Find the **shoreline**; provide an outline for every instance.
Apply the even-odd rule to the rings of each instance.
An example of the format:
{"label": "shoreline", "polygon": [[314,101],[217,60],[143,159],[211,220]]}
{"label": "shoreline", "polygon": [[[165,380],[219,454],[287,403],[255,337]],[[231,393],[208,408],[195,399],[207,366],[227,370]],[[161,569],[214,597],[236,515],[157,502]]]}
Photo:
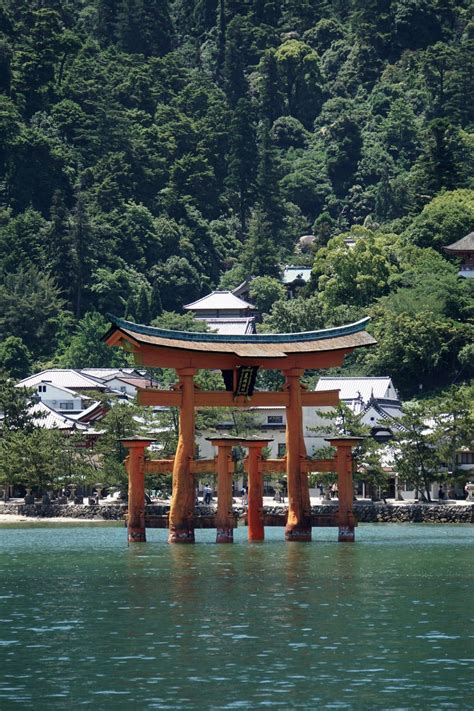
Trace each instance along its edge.
{"label": "shoreline", "polygon": [[69,523],[74,524],[83,523],[87,524],[94,523],[123,523],[122,519],[107,519],[99,517],[92,517],[88,518],[84,517],[78,518],[73,517],[57,516],[48,517],[44,516],[29,516],[22,514],[8,514],[0,513],[0,524],[17,523]]}
{"label": "shoreline", "polygon": [[[434,524],[451,523],[474,523],[474,503],[466,500],[428,503],[399,501],[375,502],[367,500],[359,500],[353,504],[353,510],[358,523],[430,523]],[[45,505],[40,504],[28,505],[14,502],[0,505],[0,525],[29,523],[68,524],[114,523],[125,525],[126,506],[95,505],[91,506],[77,505],[70,506],[53,504]],[[287,513],[287,504],[266,500],[264,504],[264,515],[275,522],[267,525],[285,525]],[[334,513],[338,505],[335,499],[331,502],[312,501],[312,515],[325,515]],[[146,515],[166,519],[169,509],[169,501],[146,506]],[[207,506],[197,505],[195,511],[196,519],[215,516],[215,506]],[[234,512],[241,520],[244,516],[245,510],[240,503],[234,503]]]}

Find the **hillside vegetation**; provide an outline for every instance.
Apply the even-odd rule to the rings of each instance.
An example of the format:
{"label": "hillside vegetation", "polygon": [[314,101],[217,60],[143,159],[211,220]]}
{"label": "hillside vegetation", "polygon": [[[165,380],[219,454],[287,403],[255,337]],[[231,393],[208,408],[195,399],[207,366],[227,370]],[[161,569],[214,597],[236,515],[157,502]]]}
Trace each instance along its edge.
{"label": "hillside vegetation", "polygon": [[[348,362],[353,372],[391,375],[404,396],[424,392],[465,380],[472,374],[472,280],[458,279],[457,266],[441,249],[474,229],[474,23],[469,0],[285,0],[0,0],[0,365],[19,375],[42,363],[70,366],[105,365],[121,357],[97,344],[108,311],[148,323],[165,311],[176,311],[218,286],[234,287],[247,275],[275,278],[285,263],[311,264],[313,279],[299,299],[269,301],[263,329],[296,330],[335,325],[370,314],[380,347]],[[307,253],[297,252],[298,237],[314,233],[317,241]],[[356,239],[354,249],[347,249],[346,238]],[[268,293],[280,294],[267,279]]]}

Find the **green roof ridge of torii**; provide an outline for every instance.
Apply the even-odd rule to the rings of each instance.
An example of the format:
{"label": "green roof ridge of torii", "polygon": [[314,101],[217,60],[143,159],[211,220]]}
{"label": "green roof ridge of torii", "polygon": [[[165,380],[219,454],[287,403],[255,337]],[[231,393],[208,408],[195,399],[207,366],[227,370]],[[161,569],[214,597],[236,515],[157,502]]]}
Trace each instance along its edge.
{"label": "green roof ridge of torii", "polygon": [[[304,332],[277,334],[227,335],[204,332],[196,332],[169,330],[131,322],[108,313],[106,316],[115,327],[139,334],[164,338],[187,342],[258,344],[270,343],[277,344],[313,341],[340,337],[364,331],[370,321],[370,317],[366,317],[356,322],[337,327]],[[110,331],[104,335],[103,340],[109,335]]]}

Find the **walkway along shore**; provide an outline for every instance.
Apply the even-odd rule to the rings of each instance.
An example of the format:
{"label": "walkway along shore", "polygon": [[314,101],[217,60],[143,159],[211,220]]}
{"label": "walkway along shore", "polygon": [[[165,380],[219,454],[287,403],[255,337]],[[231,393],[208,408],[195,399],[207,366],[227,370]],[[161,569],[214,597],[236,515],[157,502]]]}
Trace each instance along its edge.
{"label": "walkway along shore", "polygon": [[[356,501],[353,509],[359,523],[395,522],[438,523],[474,523],[474,504],[466,501],[421,503],[421,502],[383,502]],[[72,522],[103,521],[122,521],[127,511],[126,505],[94,505],[34,504],[10,503],[0,504],[0,523],[9,523],[36,520],[48,520]],[[278,526],[278,519],[281,518],[281,526],[285,523],[287,512],[285,505],[273,503],[264,507],[264,514],[273,518]],[[330,513],[337,509],[337,501],[312,505],[312,514],[321,515]],[[147,514],[163,516],[169,513],[169,503],[148,505],[145,510]],[[215,514],[215,506],[197,505],[195,511],[196,517]],[[234,505],[234,511],[243,525],[244,510],[241,505]]]}

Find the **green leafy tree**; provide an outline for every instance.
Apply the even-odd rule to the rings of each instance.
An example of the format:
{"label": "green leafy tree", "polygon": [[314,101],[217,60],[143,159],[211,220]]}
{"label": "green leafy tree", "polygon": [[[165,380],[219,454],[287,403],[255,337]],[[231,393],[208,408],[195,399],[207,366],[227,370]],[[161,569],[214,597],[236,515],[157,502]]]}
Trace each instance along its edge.
{"label": "green leafy tree", "polygon": [[139,425],[136,419],[137,415],[141,414],[142,410],[136,406],[129,403],[114,403],[97,426],[101,433],[95,450],[100,457],[100,475],[104,484],[110,485],[114,484],[125,485],[127,478],[124,463],[127,451],[119,440],[135,435],[139,432]]}
{"label": "green leafy tree", "polygon": [[433,434],[436,445],[436,451],[440,462],[447,475],[454,476],[462,476],[463,472],[459,468],[459,453],[464,450],[472,450],[474,446],[474,416],[473,393],[474,387],[472,383],[461,386],[453,386],[432,401],[430,424],[433,430]]}
{"label": "green leafy tree", "polygon": [[318,55],[310,46],[297,39],[288,39],[276,50],[275,57],[281,78],[283,93],[285,97],[286,111],[291,115],[299,119],[308,129],[321,109],[322,101],[322,80]]}
{"label": "green leafy tree", "polygon": [[108,322],[102,315],[96,312],[88,312],[76,325],[75,331],[70,340],[57,360],[60,367],[69,368],[117,367],[130,365],[129,357],[122,349],[109,348],[101,339],[107,331]]}
{"label": "green leafy tree", "polygon": [[19,430],[11,432],[0,440],[0,476],[4,483],[11,485],[18,484],[33,488],[39,493],[45,493],[62,487],[64,483],[64,472],[62,468],[62,450],[64,442],[62,433],[57,430],[51,430],[38,427],[29,432]]}
{"label": "green leafy tree", "polygon": [[405,233],[407,238],[415,244],[421,247],[430,247],[439,248],[459,240],[470,232],[474,223],[474,190],[461,189],[441,194],[434,198],[413,221]]}
{"label": "green leafy tree", "polygon": [[54,351],[56,332],[59,322],[59,316],[64,306],[64,302],[54,281],[48,274],[32,267],[26,270],[22,269],[5,275],[0,283],[0,332],[4,338],[13,335],[20,338],[33,356],[49,355]]}
{"label": "green leafy tree", "polygon": [[433,482],[439,479],[441,466],[436,448],[436,437],[432,429],[428,427],[426,421],[429,415],[429,409],[422,403],[414,401],[405,405],[403,417],[399,419],[399,428],[396,433],[394,461],[395,467],[401,479],[420,491],[423,499],[429,501],[431,500],[430,489]]}
{"label": "green leafy tree", "polygon": [[[326,410],[318,410],[317,413],[321,423],[313,430],[318,434],[326,438],[344,436],[361,437],[363,438],[354,449],[352,458],[353,468],[353,479],[358,480],[363,480],[366,484],[372,498],[378,499],[381,491],[383,493],[387,486],[387,479],[382,464],[383,447],[370,434],[370,428],[361,421],[360,417],[341,401],[337,407]],[[318,475],[318,479],[322,479],[328,484],[336,480],[333,474],[328,477]],[[323,452],[318,452],[318,456],[334,456],[334,450],[328,451],[324,448]]]}
{"label": "green leafy tree", "polygon": [[30,412],[31,400],[32,392],[26,388],[16,387],[13,379],[9,374],[4,371],[0,371],[0,411],[2,415],[0,434],[1,437],[7,436],[9,432],[16,431],[31,432],[38,418]]}
{"label": "green leafy tree", "polygon": [[287,300],[280,300],[275,302],[269,315],[264,315],[263,323],[259,327],[259,331],[273,333],[295,333],[316,330],[323,327],[319,297],[316,295],[308,298],[296,297],[298,298]]}
{"label": "green leafy tree", "polygon": [[387,312],[374,320],[373,332],[378,342],[377,350],[367,355],[367,364],[369,372],[375,375],[389,372],[394,379],[402,397],[412,396],[422,391],[427,391],[448,385],[456,379],[460,370],[458,355],[463,347],[473,339],[471,329],[445,317],[433,316],[433,312],[420,310],[417,314]]}
{"label": "green leafy tree", "polygon": [[21,338],[14,336],[9,336],[0,343],[0,369],[5,371],[15,378],[23,378],[29,373],[31,366],[31,355]]}
{"label": "green leafy tree", "polygon": [[341,235],[329,241],[328,245],[317,252],[312,271],[312,280],[316,284],[322,300],[330,307],[346,304],[364,308],[389,291],[389,278],[396,270],[385,238],[379,237],[367,230],[360,229],[353,248],[347,247],[344,241],[347,235]]}
{"label": "green leafy tree", "polygon": [[286,296],[286,290],[282,283],[277,279],[263,275],[252,280],[250,287],[250,297],[254,302],[260,314],[270,313],[272,305],[277,301],[284,300]]}
{"label": "green leafy tree", "polygon": [[169,330],[184,331],[204,332],[209,330],[206,322],[197,320],[191,312],[181,314],[174,312],[164,312],[152,321],[150,325]]}

